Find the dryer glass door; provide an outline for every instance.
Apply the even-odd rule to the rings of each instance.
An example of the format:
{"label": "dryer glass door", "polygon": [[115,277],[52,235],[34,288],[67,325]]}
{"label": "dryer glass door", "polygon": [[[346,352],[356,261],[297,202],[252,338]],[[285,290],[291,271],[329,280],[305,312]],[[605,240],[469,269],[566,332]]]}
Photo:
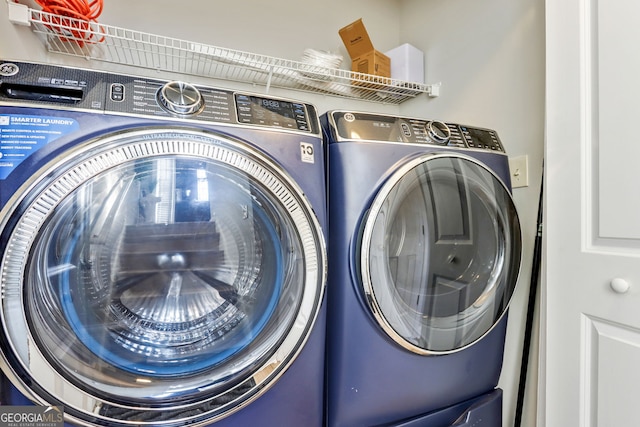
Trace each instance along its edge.
{"label": "dryer glass door", "polygon": [[472,159],[463,156],[444,154],[427,154],[405,164],[388,179],[375,197],[364,223],[360,256],[361,279],[372,311],[385,331],[398,343],[416,353],[425,354],[457,351],[479,340],[504,316],[513,293],[519,271],[521,252],[520,228],[514,204],[507,188],[488,168]]}
{"label": "dryer glass door", "polygon": [[291,363],[306,340],[320,306],[325,278],[325,249],[321,228],[301,190],[280,167],[260,152],[235,140],[199,132],[152,129],[119,134],[73,147],[61,157],[41,168],[3,211],[2,232],[2,254],[2,351],[8,376],[31,399],[42,404],[61,405],[71,420],[86,425],[200,425],[229,414],[263,393]]}

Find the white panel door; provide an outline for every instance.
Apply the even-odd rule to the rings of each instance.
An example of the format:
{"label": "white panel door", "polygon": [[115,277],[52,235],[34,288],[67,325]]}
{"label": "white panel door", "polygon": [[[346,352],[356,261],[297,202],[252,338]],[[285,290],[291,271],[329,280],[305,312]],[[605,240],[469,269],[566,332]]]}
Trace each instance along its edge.
{"label": "white panel door", "polygon": [[639,425],[637,403],[640,392],[640,182],[638,165],[640,161],[640,26],[636,23],[640,13],[640,2],[635,0],[546,0],[547,24],[546,34],[547,64],[545,179],[545,261],[543,307],[546,313],[542,331],[546,336],[541,355],[543,379],[540,395],[540,413],[546,427],[567,426],[602,427]]}

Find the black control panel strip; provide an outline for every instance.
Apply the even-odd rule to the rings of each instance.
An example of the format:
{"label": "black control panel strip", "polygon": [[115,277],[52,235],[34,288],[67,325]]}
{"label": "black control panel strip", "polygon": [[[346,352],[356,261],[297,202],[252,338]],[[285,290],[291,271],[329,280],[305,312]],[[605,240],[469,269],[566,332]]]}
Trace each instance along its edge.
{"label": "black control panel strip", "polygon": [[267,127],[320,134],[316,109],[311,104],[205,86],[184,84],[200,97],[203,107],[195,109],[192,115],[188,108],[180,109],[190,113],[179,114],[166,107],[159,99],[159,94],[165,85],[176,83],[170,81],[43,64],[5,61],[0,60],[0,101],[14,105],[26,104],[47,105],[52,108],[69,108],[166,118],[176,117],[197,121]]}
{"label": "black control panel strip", "polygon": [[331,114],[339,140],[361,140],[421,144],[486,150],[498,152],[504,152],[503,146],[495,130],[450,123],[412,118],[391,116],[368,113],[335,111]]}

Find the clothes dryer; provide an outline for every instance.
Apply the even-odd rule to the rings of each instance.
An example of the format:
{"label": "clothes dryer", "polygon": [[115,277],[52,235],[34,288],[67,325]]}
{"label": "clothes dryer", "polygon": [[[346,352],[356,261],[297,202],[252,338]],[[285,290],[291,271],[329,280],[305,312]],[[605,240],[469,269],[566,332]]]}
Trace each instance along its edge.
{"label": "clothes dryer", "polygon": [[2,369],[8,381],[2,404],[32,403],[63,408],[67,423],[87,426],[322,425],[326,309],[323,300],[326,276],[324,160],[319,120],[312,104],[186,83],[31,63],[0,61],[0,229],[1,267],[0,342]]}
{"label": "clothes dryer", "polygon": [[[507,157],[496,131],[450,123],[348,111],[331,111],[321,117],[328,149],[329,239],[327,404],[329,426],[362,426],[400,425],[425,415],[452,423],[469,408],[465,403],[494,392],[502,366],[507,310],[518,277],[521,254],[521,236],[518,216],[511,197]],[[501,400],[493,395],[489,410],[500,420]],[[434,414],[441,409],[449,412],[441,418]],[[439,427],[446,424],[425,423],[419,425]]]}

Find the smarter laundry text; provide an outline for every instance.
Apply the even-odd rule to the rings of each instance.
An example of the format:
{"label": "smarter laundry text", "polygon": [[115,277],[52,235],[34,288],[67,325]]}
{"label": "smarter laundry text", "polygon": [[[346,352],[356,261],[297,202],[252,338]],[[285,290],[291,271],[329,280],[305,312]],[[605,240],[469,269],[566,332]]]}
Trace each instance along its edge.
{"label": "smarter laundry text", "polygon": [[64,117],[29,115],[17,114],[13,115],[0,115],[0,180],[6,178],[25,159],[41,148],[53,141],[78,129],[79,125],[75,119]]}

